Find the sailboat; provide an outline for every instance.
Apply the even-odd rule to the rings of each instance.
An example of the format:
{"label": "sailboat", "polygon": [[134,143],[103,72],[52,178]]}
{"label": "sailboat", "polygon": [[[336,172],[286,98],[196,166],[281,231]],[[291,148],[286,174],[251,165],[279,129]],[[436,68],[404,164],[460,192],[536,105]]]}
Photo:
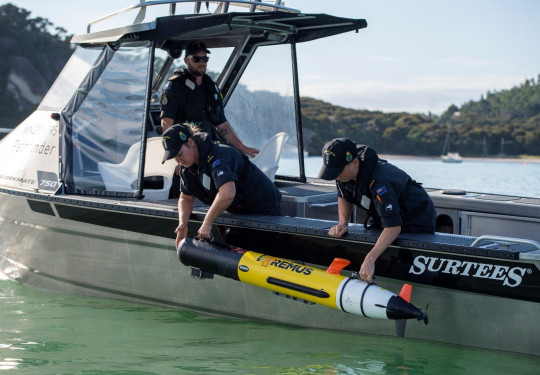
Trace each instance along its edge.
{"label": "sailboat", "polygon": [[449,133],[448,131],[446,137],[441,156],[442,161],[448,163],[461,163],[463,160],[461,156],[460,156],[458,152],[448,152],[449,137]]}

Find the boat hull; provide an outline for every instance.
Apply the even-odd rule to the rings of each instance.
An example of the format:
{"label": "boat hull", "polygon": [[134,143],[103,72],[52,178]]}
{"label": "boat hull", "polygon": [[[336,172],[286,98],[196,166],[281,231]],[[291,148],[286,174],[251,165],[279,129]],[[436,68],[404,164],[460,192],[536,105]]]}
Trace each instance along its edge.
{"label": "boat hull", "polygon": [[[309,305],[275,295],[267,290],[216,275],[213,279],[200,280],[190,277],[189,268],[179,263],[174,246],[174,227],[177,219],[149,214],[133,215],[132,221],[145,220],[147,232],[155,231],[156,235],[73,220],[58,217],[58,208],[52,209],[53,214],[36,212],[29,203],[28,197],[0,193],[1,225],[0,270],[16,281],[41,289],[123,300],[190,310],[206,313],[308,327],[395,336],[395,327],[392,321],[365,318],[316,305]],[[412,302],[421,309],[429,305],[430,325],[415,321],[408,322],[405,337],[492,349],[540,355],[540,326],[531,323],[540,313],[540,303],[487,295],[413,283]],[[378,277],[377,284],[390,290],[400,290],[402,280]],[[115,216],[113,209],[107,214]],[[96,215],[104,213],[96,209]],[[199,223],[195,220],[194,229]]]}

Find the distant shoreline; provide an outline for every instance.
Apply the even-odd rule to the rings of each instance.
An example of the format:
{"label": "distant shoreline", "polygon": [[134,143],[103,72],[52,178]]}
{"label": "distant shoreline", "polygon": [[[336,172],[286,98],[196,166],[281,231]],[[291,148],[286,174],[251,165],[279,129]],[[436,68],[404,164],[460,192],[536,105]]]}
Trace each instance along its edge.
{"label": "distant shoreline", "polygon": [[[462,157],[463,161],[497,161],[518,162],[525,163],[529,162],[534,163],[540,163],[540,156],[532,156],[530,157],[475,157]],[[383,159],[426,159],[441,160],[441,158],[436,156],[421,156],[405,155],[383,154],[378,155]]]}

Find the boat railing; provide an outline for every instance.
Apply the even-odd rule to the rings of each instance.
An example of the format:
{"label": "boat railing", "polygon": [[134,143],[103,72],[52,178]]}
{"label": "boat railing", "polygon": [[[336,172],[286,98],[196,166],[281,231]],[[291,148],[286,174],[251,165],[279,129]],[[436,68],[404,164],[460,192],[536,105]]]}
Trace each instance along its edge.
{"label": "boat railing", "polygon": [[133,24],[142,23],[146,15],[146,10],[148,7],[162,5],[169,5],[169,16],[176,15],[176,4],[194,3],[194,14],[200,14],[202,2],[207,5],[211,3],[218,5],[214,13],[228,13],[230,4],[237,7],[249,8],[249,12],[261,11],[265,12],[272,11],[279,11],[291,13],[300,13],[299,10],[294,9],[283,6],[281,0],[264,1],[262,0],[230,0],[216,1],[194,0],[152,0],[150,1],[140,0],[140,3],[125,8],[97,19],[90,21],[87,25],[87,33],[90,33],[93,25],[120,15],[133,10],[140,9],[133,23]]}

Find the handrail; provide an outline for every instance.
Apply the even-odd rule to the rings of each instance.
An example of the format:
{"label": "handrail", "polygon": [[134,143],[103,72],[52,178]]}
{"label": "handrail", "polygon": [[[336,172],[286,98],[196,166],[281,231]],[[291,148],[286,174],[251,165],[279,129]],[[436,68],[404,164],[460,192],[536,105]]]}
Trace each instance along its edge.
{"label": "handrail", "polygon": [[489,235],[482,235],[475,240],[471,245],[471,247],[475,247],[479,242],[484,241],[491,241],[503,247],[507,247],[513,244],[521,244],[530,245],[534,247],[540,251],[540,245],[537,241],[525,239],[509,237]]}
{"label": "handrail", "polygon": [[169,4],[169,15],[174,15],[175,13],[177,3],[195,3],[194,13],[199,15],[201,3],[212,3],[219,4],[218,10],[222,13],[228,13],[229,5],[231,4],[236,6],[249,8],[249,12],[255,12],[255,10],[268,11],[280,11],[292,13],[300,13],[300,11],[295,9],[286,7],[281,5],[281,0],[274,0],[274,3],[263,2],[262,0],[228,0],[216,1],[194,0],[149,0],[151,1],[140,0],[139,4],[132,5],[115,12],[91,21],[87,25],[87,33],[90,33],[92,26],[96,24],[119,15],[136,9],[141,8],[140,12],[133,23],[142,22],[147,6],[164,5]]}

